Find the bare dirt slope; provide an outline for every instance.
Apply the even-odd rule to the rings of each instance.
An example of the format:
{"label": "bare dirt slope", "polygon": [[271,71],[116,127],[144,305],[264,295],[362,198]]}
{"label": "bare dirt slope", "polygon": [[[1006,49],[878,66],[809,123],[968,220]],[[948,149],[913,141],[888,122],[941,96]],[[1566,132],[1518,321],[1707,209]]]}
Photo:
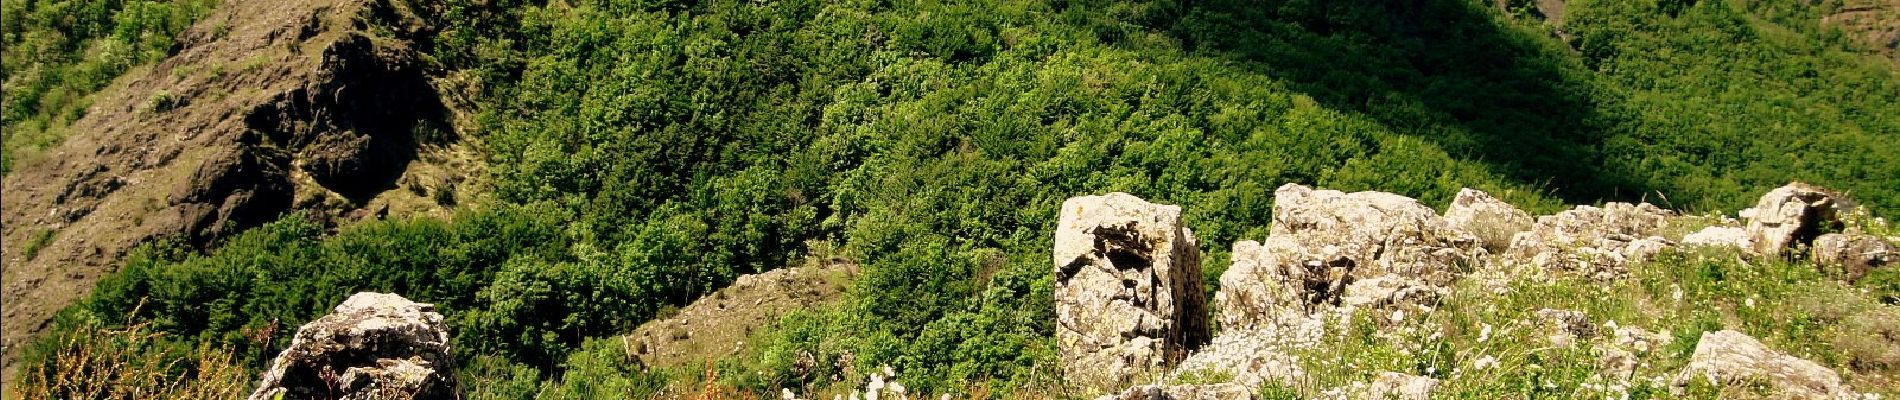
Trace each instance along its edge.
{"label": "bare dirt slope", "polygon": [[1900,0],[1848,0],[1839,11],[1825,17],[1823,22],[1841,28],[1844,33],[1870,51],[1883,56],[1896,65],[1900,67]]}
{"label": "bare dirt slope", "polygon": [[830,260],[740,277],[733,284],[680,309],[677,314],[644,323],[622,339],[628,347],[628,353],[646,367],[681,367],[697,362],[713,362],[725,357],[739,354],[747,348],[746,340],[754,332],[776,322],[787,313],[834,303],[842,298],[846,286],[858,273],[857,265],[837,260]]}
{"label": "bare dirt slope", "polygon": [[317,217],[370,217],[394,209],[442,209],[437,203],[453,203],[453,187],[475,167],[459,143],[424,63],[408,40],[427,34],[427,28],[405,8],[376,0],[227,0],[213,15],[181,34],[173,56],[153,67],[129,74],[96,97],[86,116],[74,123],[66,140],[38,162],[21,165],[5,180],[0,202],[1,264],[0,312],[4,312],[5,376],[10,382],[20,346],[46,330],[54,313],[90,292],[95,280],[116,268],[127,251],[144,242],[172,236],[194,246],[213,246],[220,237],[275,219],[291,208],[315,208]]}

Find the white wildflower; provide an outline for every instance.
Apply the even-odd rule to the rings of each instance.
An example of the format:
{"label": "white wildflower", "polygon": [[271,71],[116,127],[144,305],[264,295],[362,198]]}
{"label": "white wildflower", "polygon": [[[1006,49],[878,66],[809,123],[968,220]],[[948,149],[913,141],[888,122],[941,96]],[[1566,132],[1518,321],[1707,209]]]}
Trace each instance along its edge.
{"label": "white wildflower", "polygon": [[1401,322],[1404,317],[1404,310],[1394,310],[1389,318],[1393,322]]}
{"label": "white wildflower", "polygon": [[1749,298],[1745,299],[1745,305],[1746,307],[1751,308],[1755,307],[1756,303],[1755,299],[1751,297],[1752,298]]}
{"label": "white wildflower", "polygon": [[1482,370],[1497,366],[1499,362],[1494,356],[1486,355],[1474,361],[1473,366],[1473,370]]}
{"label": "white wildflower", "polygon": [[1678,286],[1672,284],[1672,299],[1679,302],[1684,299],[1684,293],[1682,289]]}
{"label": "white wildflower", "polygon": [[1493,326],[1487,323],[1483,324],[1480,333],[1480,335],[1477,339],[1478,342],[1482,343],[1487,341],[1491,337],[1493,330]]}
{"label": "white wildflower", "polygon": [[781,388],[781,398],[784,400],[796,400],[797,398],[793,392],[788,388]]}

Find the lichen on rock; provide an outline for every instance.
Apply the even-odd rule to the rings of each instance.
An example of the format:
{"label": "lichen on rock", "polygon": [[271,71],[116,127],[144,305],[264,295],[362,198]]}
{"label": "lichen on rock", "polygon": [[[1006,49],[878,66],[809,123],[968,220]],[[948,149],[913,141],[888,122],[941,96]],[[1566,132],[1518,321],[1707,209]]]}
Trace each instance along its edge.
{"label": "lichen on rock", "polygon": [[1210,338],[1200,269],[1201,249],[1192,232],[1181,224],[1181,207],[1151,203],[1126,193],[1112,193],[1107,195],[1075,197],[1064,202],[1054,242],[1055,306],[1058,322],[1056,335],[1063,366],[1069,380],[1102,391],[1116,390],[1137,375],[1159,371],[1177,362]]}
{"label": "lichen on rock", "polygon": [[249,396],[248,400],[353,399],[403,400],[408,399],[456,399],[457,389],[447,331],[441,314],[434,311],[434,305],[414,302],[394,294],[364,292],[355,294],[327,315],[300,327],[289,347],[273,360],[258,389]]}

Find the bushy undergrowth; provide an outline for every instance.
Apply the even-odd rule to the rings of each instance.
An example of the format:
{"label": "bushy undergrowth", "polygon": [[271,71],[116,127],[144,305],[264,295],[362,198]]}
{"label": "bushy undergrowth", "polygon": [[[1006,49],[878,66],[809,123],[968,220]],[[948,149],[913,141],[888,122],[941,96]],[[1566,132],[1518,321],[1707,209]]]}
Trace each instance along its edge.
{"label": "bushy undergrowth", "polygon": [[92,323],[71,329],[38,343],[33,350],[49,361],[25,365],[13,394],[26,399],[131,399],[154,398],[193,399],[238,398],[248,394],[256,375],[245,369],[231,349],[203,343],[194,346],[165,338],[164,333],[152,330],[148,322],[113,329]]}

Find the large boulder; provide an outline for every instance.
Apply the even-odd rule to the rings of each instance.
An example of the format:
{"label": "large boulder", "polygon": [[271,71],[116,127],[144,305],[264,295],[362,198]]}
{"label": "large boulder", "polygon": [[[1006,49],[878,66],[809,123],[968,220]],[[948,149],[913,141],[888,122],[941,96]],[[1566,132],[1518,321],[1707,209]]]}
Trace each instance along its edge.
{"label": "large boulder", "polygon": [[1129,194],[1113,193],[1102,196],[1073,197],[1063,203],[1053,250],[1058,347],[1068,380],[1103,392],[1126,386],[1132,377],[1171,366],[1210,338],[1201,273],[1201,250],[1192,232],[1181,225],[1181,207],[1150,203]]}
{"label": "large boulder", "polygon": [[1222,291],[1217,296],[1219,318],[1226,329],[1276,326],[1290,318],[1334,306],[1381,307],[1429,302],[1453,278],[1460,264],[1472,263],[1481,252],[1475,235],[1453,228],[1428,207],[1411,198],[1383,192],[1347,193],[1289,184],[1277,189],[1270,235],[1262,242],[1244,241],[1235,243],[1230,267],[1221,277]]}
{"label": "large boulder", "polygon": [[1308,249],[1318,249],[1334,245],[1336,254],[1353,261],[1360,276],[1376,276],[1390,273],[1439,281],[1450,280],[1447,266],[1453,263],[1471,261],[1467,249],[1476,244],[1477,238],[1469,233],[1454,229],[1432,209],[1414,199],[1390,193],[1369,191],[1349,193],[1332,190],[1317,190],[1297,184],[1287,184],[1276,190],[1270,234],[1286,236]]}
{"label": "large boulder", "polygon": [[264,375],[259,388],[249,396],[249,400],[352,399],[404,400],[411,399],[458,399],[447,330],[441,314],[434,311],[433,305],[413,302],[398,295],[365,292],[355,294],[327,315],[300,327],[290,346],[275,359]]}
{"label": "large boulder", "polygon": [[1746,382],[1764,383],[1790,397],[1815,399],[1844,398],[1853,395],[1842,383],[1841,378],[1832,370],[1816,363],[1773,350],[1754,338],[1732,330],[1705,332],[1698,343],[1688,366],[1683,369],[1674,382],[1677,387],[1684,387],[1694,379],[1702,378],[1719,385]]}
{"label": "large boulder", "polygon": [[1793,246],[1811,243],[1825,229],[1839,226],[1839,212],[1851,207],[1837,192],[1798,182],[1794,182],[1771,191],[1761,197],[1755,207],[1742,212],[1744,218],[1749,219],[1746,230],[1755,252],[1762,255],[1777,256]]}
{"label": "large boulder", "polygon": [[1294,321],[1319,307],[1338,306],[1357,263],[1342,255],[1338,247],[1326,247],[1312,251],[1286,236],[1275,235],[1267,238],[1265,242],[1241,241],[1234,244],[1231,254],[1232,260],[1228,270],[1220,276],[1221,290],[1215,295],[1221,327],[1233,329],[1263,326],[1279,321]]}
{"label": "large boulder", "polygon": [[1874,269],[1883,268],[1900,261],[1900,247],[1877,236],[1861,234],[1824,234],[1813,240],[1811,257],[1816,264],[1826,269],[1831,269],[1849,281],[1857,281]]}
{"label": "large boulder", "polygon": [[1475,235],[1487,250],[1498,252],[1507,248],[1513,238],[1517,233],[1528,229],[1535,222],[1530,214],[1517,208],[1482,191],[1466,188],[1458,192],[1444,214],[1445,221],[1452,227]]}

